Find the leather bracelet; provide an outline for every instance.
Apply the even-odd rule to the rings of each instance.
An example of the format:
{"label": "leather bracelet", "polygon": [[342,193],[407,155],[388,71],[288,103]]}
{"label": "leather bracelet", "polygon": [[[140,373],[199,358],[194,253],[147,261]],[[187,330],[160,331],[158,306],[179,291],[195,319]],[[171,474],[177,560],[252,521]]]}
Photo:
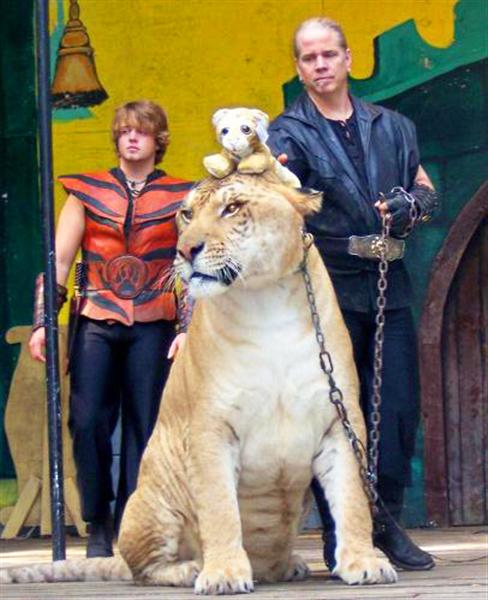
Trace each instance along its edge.
{"label": "leather bracelet", "polygon": [[[45,326],[45,315],[44,296],[45,274],[42,272],[37,275],[35,282],[33,313],[33,320],[32,333],[38,329]],[[59,312],[64,304],[67,300],[68,288],[58,283],[56,285],[56,304],[57,312]]]}

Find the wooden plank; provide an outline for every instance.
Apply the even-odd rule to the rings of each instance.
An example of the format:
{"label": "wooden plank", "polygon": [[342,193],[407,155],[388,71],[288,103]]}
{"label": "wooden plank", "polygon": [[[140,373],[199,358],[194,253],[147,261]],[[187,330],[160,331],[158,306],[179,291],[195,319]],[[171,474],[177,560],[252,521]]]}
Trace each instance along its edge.
{"label": "wooden plank", "polygon": [[460,429],[461,418],[460,413],[460,405],[462,398],[460,400],[457,336],[457,307],[458,289],[457,282],[453,281],[446,305],[443,331],[442,356],[443,361],[444,399],[444,404],[446,439],[446,459],[450,524],[457,525],[463,525],[462,508],[463,504],[462,489],[462,463]]}
{"label": "wooden plank", "polygon": [[424,418],[424,433],[426,498],[428,517],[442,524],[448,524],[448,506],[445,426],[443,408],[443,392],[441,346],[445,303],[451,284],[467,245],[473,234],[488,212],[488,183],[484,183],[462,210],[448,234],[441,250],[432,264],[429,286],[422,314],[419,332],[419,347],[422,414]]}
{"label": "wooden plank", "polygon": [[463,513],[463,524],[482,524],[484,520],[484,478],[483,429],[482,416],[483,412],[482,395],[482,363],[480,337],[481,316],[480,265],[481,238],[479,230],[473,237],[466,251],[458,273],[457,324],[459,381],[459,392],[461,423],[461,437]]}
{"label": "wooden plank", "polygon": [[[482,341],[482,388],[483,408],[483,441],[482,456],[488,456],[488,217],[485,217],[482,227],[481,242],[481,259],[480,264],[481,268],[480,279],[481,283],[480,285],[482,296],[481,302],[482,310],[481,339]],[[484,522],[488,524],[488,460],[484,460]]]}
{"label": "wooden plank", "polygon": [[[274,584],[270,585],[257,584],[252,600],[418,600],[486,600],[486,559],[487,535],[480,532],[480,528],[452,528],[443,530],[414,530],[409,532],[417,543],[437,556],[437,568],[427,572],[399,572],[399,582],[392,585],[348,586],[338,581],[331,580],[321,561],[321,545],[320,534],[300,536],[296,548],[313,568],[313,576],[304,582]],[[128,582],[84,582],[76,583],[2,585],[2,600],[49,598],[56,598],[64,600],[108,599],[115,600],[137,599],[160,600],[189,600],[195,597],[192,589],[157,587],[140,587]],[[49,562],[51,555],[49,541],[31,540],[1,542],[0,549],[3,567],[7,564],[24,564],[28,562]],[[84,555],[84,540],[74,540],[68,546],[68,557]]]}
{"label": "wooden plank", "polygon": [[10,539],[16,537],[24,523],[26,518],[34,503],[39,492],[41,484],[40,479],[32,476],[27,482],[22,490],[20,495],[13,509],[1,535],[2,539]]}

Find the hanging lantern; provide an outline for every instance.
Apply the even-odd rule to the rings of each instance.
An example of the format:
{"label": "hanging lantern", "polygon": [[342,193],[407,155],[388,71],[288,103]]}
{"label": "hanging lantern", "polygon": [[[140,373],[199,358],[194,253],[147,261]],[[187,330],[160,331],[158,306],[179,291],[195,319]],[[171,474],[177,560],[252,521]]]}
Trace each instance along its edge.
{"label": "hanging lantern", "polygon": [[80,10],[77,0],[70,0],[69,19],[65,27],[58,50],[55,73],[51,89],[51,100],[54,108],[72,108],[92,106],[100,104],[108,97],[97,76],[93,55],[94,53],[85,27],[79,18]]}

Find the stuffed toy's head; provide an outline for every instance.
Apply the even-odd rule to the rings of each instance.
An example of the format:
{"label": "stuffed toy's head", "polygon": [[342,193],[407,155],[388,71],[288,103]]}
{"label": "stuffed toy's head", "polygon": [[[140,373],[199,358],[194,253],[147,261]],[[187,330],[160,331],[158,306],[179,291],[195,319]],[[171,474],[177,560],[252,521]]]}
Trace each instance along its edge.
{"label": "stuffed toy's head", "polygon": [[268,136],[267,129],[269,122],[269,118],[267,114],[257,109],[239,108],[226,108],[216,111],[213,116],[212,122],[216,130],[217,138],[220,143],[230,154],[239,159],[244,158],[250,155],[259,147],[266,142]]}

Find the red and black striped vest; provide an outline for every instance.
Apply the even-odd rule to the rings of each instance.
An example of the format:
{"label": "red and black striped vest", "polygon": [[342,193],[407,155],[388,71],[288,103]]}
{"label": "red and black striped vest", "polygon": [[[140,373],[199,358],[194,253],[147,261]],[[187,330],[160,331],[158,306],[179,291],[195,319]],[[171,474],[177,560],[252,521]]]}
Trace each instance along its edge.
{"label": "red and black striped vest", "polygon": [[85,210],[85,230],[82,242],[82,259],[86,266],[86,276],[83,291],[84,300],[81,314],[96,320],[114,319],[130,326],[135,322],[147,322],[161,319],[174,320],[176,315],[175,293],[165,285],[176,252],[177,232],[174,217],[182,199],[193,183],[165,175],[163,171],[155,170],[148,178],[145,186],[137,198],[132,197],[126,185],[124,175],[118,168],[110,171],[62,176],[58,178],[67,193],[72,194],[83,203]]}

